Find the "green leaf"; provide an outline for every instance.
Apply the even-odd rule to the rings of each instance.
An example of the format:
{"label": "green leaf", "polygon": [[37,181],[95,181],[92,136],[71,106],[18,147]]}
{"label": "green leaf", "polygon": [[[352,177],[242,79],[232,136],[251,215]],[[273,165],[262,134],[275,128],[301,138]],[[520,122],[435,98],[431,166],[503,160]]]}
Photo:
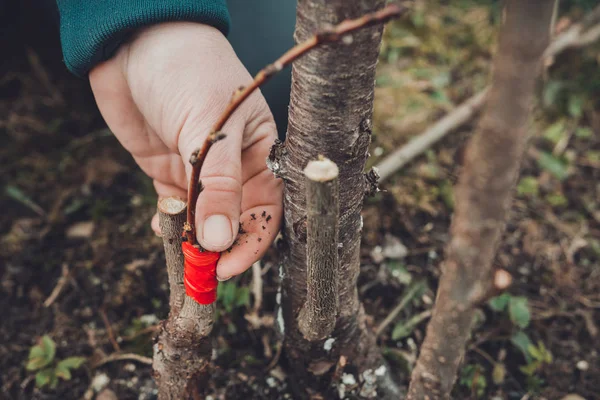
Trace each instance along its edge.
{"label": "green leaf", "polygon": [[565,206],[569,203],[568,202],[567,198],[561,194],[550,194],[545,197],[545,198],[548,203],[552,206],[555,207],[560,207]]}
{"label": "green leaf", "polygon": [[479,365],[475,365],[471,364],[464,367],[461,372],[461,376],[459,382],[462,385],[471,390],[475,390],[477,398],[482,397],[485,393],[487,382],[484,369]]}
{"label": "green leaf", "polygon": [[53,361],[55,354],[55,344],[49,336],[45,335],[39,341],[37,345],[33,346],[30,350],[28,361],[26,369],[30,371],[35,371],[40,369],[48,365]]}
{"label": "green leaf", "polygon": [[488,303],[490,307],[493,310],[497,312],[501,312],[505,310],[511,297],[509,293],[504,293],[501,295],[490,299]]}
{"label": "green leaf", "polygon": [[57,365],[55,372],[57,377],[58,377],[64,380],[70,380],[72,377],[70,369],[66,367]]}
{"label": "green leaf", "polygon": [[236,296],[236,284],[233,282],[224,282],[226,283],[221,283],[218,292],[218,301],[223,305],[224,309],[228,312],[232,311]]}
{"label": "green leaf", "polygon": [[60,361],[57,365],[57,369],[58,368],[77,369],[87,361],[87,358],[83,357],[70,357]]}
{"label": "green leaf", "polygon": [[575,132],[575,136],[578,138],[587,139],[593,136],[593,130],[588,127],[578,127]]}
{"label": "green leaf", "polygon": [[40,371],[36,373],[35,377],[36,387],[41,388],[49,384],[54,380],[53,378],[55,374],[54,369],[52,368],[47,368],[45,369]]}
{"label": "green leaf", "polygon": [[599,163],[600,161],[600,151],[595,151],[591,150],[586,152],[585,156],[588,161],[592,163]]}
{"label": "green leaf", "polygon": [[532,362],[531,362],[526,365],[519,368],[525,375],[530,376],[534,375],[535,373],[538,369],[540,365],[540,363],[536,361]]}
{"label": "green leaf", "polygon": [[551,107],[555,105],[559,95],[564,86],[564,83],[559,81],[549,81],[545,86],[543,91],[542,100],[544,107]]}
{"label": "green leaf", "polygon": [[521,351],[525,358],[528,363],[531,362],[532,359],[528,351],[528,349],[532,342],[526,334],[522,331],[517,331],[511,338],[511,343]]}
{"label": "green leaf", "polygon": [[544,355],[543,354],[535,345],[531,344],[530,344],[527,349],[530,355],[536,360],[541,361],[544,359]]}
{"label": "green leaf", "polygon": [[238,307],[244,306],[248,306],[250,303],[250,291],[248,287],[242,287],[237,289],[235,306]]}
{"label": "green leaf", "polygon": [[569,174],[568,169],[567,163],[549,153],[545,152],[541,152],[539,159],[537,161],[540,168],[545,169],[555,177],[561,181],[567,178]]}
{"label": "green leaf", "polygon": [[583,96],[577,95],[573,95],[569,97],[568,104],[568,111],[571,116],[575,118],[580,118],[583,114],[583,107],[585,103],[585,99]]}
{"label": "green leaf", "polygon": [[496,363],[494,366],[492,373],[492,377],[494,384],[499,385],[503,384],[505,380],[506,374],[506,367],[501,363]]}
{"label": "green leaf", "polygon": [[528,326],[531,318],[529,309],[528,304],[527,298],[523,297],[511,297],[509,301],[509,314],[512,322],[516,325],[523,329]]}
{"label": "green leaf", "polygon": [[35,371],[40,369],[48,365],[51,362],[46,359],[42,357],[34,357],[36,358],[29,359],[26,368],[29,371]]}
{"label": "green leaf", "polygon": [[35,371],[46,366],[49,362],[46,357],[43,347],[39,345],[36,345],[31,348],[29,353],[28,362],[25,368],[30,371]]}
{"label": "green leaf", "polygon": [[56,374],[57,373],[53,373],[50,377],[50,387],[51,389],[55,389],[58,385],[58,378]]}
{"label": "green leaf", "polygon": [[43,347],[47,358],[51,361],[54,359],[56,350],[56,345],[54,341],[47,335],[44,335],[41,339],[41,343],[40,343]]}
{"label": "green leaf", "polygon": [[534,197],[538,195],[539,192],[538,179],[532,176],[524,176],[519,182],[517,187],[517,191],[518,195],[523,197],[528,196]]}
{"label": "green leaf", "polygon": [[448,208],[452,210],[455,204],[454,201],[454,192],[452,183],[448,180],[444,180],[439,187],[440,192],[440,196],[443,201]]}
{"label": "green leaf", "polygon": [[31,347],[29,354],[29,359],[31,359],[41,357],[45,357],[45,355],[44,348],[40,345],[35,345]]}
{"label": "green leaf", "polygon": [[412,281],[412,274],[408,271],[406,267],[402,262],[398,261],[391,261],[385,264],[390,271],[391,275],[401,283],[405,285],[409,285]]}
{"label": "green leaf", "polygon": [[537,347],[532,344],[528,345],[528,351],[534,359],[542,363],[551,363],[553,359],[551,352],[546,348],[543,342],[539,341],[538,340]]}
{"label": "green leaf", "polygon": [[17,187],[8,184],[5,188],[6,195],[19,202],[29,208],[37,214],[41,216],[45,216],[45,211],[27,195]]}
{"label": "green leaf", "polygon": [[559,142],[565,137],[567,133],[565,127],[564,121],[558,121],[548,127],[544,133],[544,138],[548,140],[555,145]]}

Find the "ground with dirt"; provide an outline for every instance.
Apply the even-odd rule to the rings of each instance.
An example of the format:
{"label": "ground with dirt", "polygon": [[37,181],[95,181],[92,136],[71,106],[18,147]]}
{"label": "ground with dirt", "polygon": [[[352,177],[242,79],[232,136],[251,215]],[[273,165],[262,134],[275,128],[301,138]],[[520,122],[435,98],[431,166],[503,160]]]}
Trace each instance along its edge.
{"label": "ground with dirt", "polygon": [[[102,123],[87,82],[71,76],[62,64],[56,29],[42,16],[26,11],[28,2],[22,2],[0,16],[0,141],[0,209],[0,294],[0,399],[154,399],[155,393],[148,362],[156,324],[168,314],[168,289],[161,240],[153,235],[149,223],[157,205],[152,185]],[[600,203],[600,45],[569,51],[555,59],[544,77],[532,126],[534,137],[523,168],[509,225],[495,263],[514,275],[510,293],[481,308],[456,387],[456,398],[559,399],[574,393],[588,400],[600,398],[600,333]],[[432,304],[453,206],[452,187],[460,170],[462,148],[473,128],[473,123],[456,132],[383,184],[382,191],[365,203],[360,293],[382,349],[400,382],[406,383],[421,341]],[[372,164],[389,153],[487,84],[499,12],[496,2],[464,0],[450,6],[442,2],[418,3],[410,18],[388,27],[378,75]],[[279,338],[273,326],[278,277],[275,248],[262,262],[263,303],[257,310],[250,272],[220,286],[218,323],[214,333],[216,364],[211,389],[213,399],[273,399],[292,398],[284,360],[279,358]],[[53,364],[72,355],[88,359],[54,387],[37,388],[35,374],[25,369],[30,349],[46,334],[57,344]],[[592,1],[565,2],[555,29],[564,30],[588,10]],[[381,325],[404,296],[407,301],[396,317]]]}

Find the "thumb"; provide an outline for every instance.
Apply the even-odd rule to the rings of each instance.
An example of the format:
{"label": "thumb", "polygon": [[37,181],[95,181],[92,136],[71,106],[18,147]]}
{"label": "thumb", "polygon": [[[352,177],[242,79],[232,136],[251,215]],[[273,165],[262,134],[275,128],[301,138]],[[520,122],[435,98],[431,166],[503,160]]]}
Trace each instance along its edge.
{"label": "thumb", "polygon": [[[232,245],[238,233],[241,209],[242,187],[241,148],[243,125],[236,121],[225,126],[226,138],[212,145],[202,166],[200,178],[203,188],[198,198],[195,210],[195,223],[197,240],[204,249],[217,252],[224,251]],[[187,147],[179,151],[188,159],[191,152],[201,146],[205,138],[204,134],[201,139],[192,139]],[[189,166],[187,176],[191,176],[191,166]]]}

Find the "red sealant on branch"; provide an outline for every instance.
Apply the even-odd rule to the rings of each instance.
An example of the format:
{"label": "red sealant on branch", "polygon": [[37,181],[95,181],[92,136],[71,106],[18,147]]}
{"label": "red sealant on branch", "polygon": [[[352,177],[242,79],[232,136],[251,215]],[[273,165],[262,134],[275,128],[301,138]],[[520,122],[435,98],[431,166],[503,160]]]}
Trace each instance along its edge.
{"label": "red sealant on branch", "polygon": [[216,299],[218,282],[216,275],[216,269],[217,263],[221,254],[217,252],[201,251],[188,242],[182,242],[182,248],[184,259],[184,284],[187,295],[192,298],[200,304],[208,305],[213,303]]}

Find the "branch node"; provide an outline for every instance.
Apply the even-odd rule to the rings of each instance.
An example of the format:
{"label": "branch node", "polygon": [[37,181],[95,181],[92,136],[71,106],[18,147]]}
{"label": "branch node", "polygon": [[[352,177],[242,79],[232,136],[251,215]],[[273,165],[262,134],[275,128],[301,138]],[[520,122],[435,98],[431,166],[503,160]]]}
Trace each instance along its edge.
{"label": "branch node", "polygon": [[199,147],[198,149],[194,150],[191,155],[189,161],[189,163],[193,166],[195,166],[198,162],[198,156],[200,151]]}
{"label": "branch node", "polygon": [[212,144],[213,144],[226,138],[227,136],[224,132],[220,131],[217,131],[210,135],[210,140]]}
{"label": "branch node", "polygon": [[370,171],[365,174],[365,196],[373,196],[377,193],[381,191],[378,185],[380,177],[379,172],[377,167],[372,167]]}

